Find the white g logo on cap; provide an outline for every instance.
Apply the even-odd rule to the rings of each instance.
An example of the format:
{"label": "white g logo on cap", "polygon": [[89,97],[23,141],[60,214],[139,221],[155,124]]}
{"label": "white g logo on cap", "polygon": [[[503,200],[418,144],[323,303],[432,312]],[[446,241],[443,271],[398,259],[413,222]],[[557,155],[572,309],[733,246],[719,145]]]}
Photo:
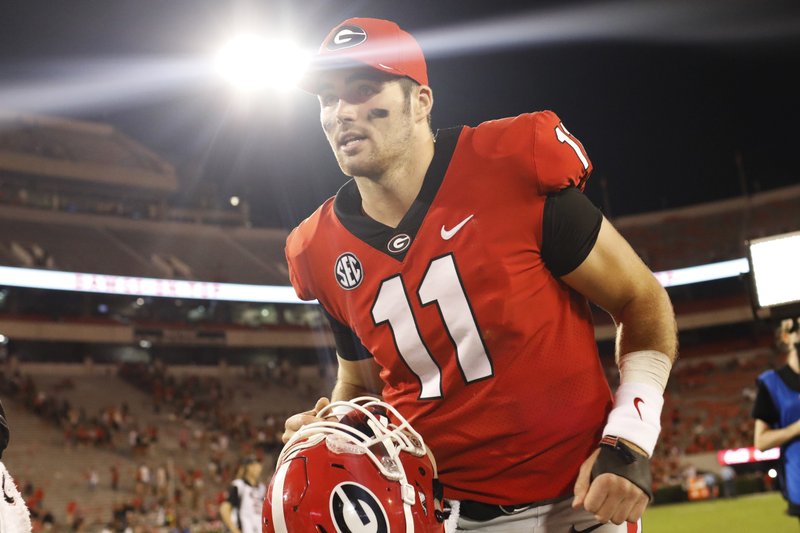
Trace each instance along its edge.
{"label": "white g logo on cap", "polygon": [[338,29],[331,40],[327,45],[327,49],[331,51],[352,47],[362,43],[367,40],[367,34],[365,30],[360,27],[352,25],[344,25]]}

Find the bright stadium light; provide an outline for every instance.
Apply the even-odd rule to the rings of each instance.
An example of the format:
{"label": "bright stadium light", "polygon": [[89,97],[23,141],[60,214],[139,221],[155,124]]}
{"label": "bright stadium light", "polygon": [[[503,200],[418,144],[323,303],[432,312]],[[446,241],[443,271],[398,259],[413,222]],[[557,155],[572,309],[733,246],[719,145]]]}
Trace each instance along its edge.
{"label": "bright stadium light", "polygon": [[797,277],[796,269],[792,268],[793,261],[788,258],[800,257],[800,231],[755,239],[748,242],[748,258],[751,265],[757,308],[777,307],[785,305],[792,305],[796,307],[800,304],[800,282]]}
{"label": "bright stadium light", "polygon": [[268,40],[252,34],[244,34],[235,37],[222,47],[217,55],[216,62],[219,73],[235,86],[243,91],[254,91],[266,88],[285,90],[293,87],[304,71],[309,55],[295,44],[286,40]]}

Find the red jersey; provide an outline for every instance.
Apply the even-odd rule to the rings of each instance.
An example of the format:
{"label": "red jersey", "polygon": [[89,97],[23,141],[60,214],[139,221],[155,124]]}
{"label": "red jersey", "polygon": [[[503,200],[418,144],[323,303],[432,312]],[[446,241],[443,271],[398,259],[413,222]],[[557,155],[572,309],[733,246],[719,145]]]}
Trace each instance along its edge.
{"label": "red jersey", "polygon": [[353,332],[382,369],[383,398],[398,409],[423,436],[436,457],[446,497],[496,504],[515,504],[570,495],[580,465],[597,445],[612,399],[598,356],[588,302],[549,273],[541,257],[542,223],[546,194],[572,185],[581,187],[593,168],[580,143],[570,135],[553,112],[538,112],[438,133],[434,156],[417,198],[397,228],[389,228],[363,215],[357,188],[352,180],[289,235],[286,250],[292,284],[301,299],[317,299],[330,315]]}

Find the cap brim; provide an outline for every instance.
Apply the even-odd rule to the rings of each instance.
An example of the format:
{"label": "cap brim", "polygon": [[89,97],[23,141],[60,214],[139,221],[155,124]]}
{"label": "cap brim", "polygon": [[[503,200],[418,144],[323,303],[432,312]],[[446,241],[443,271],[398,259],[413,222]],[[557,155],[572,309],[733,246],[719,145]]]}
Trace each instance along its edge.
{"label": "cap brim", "polygon": [[329,56],[317,56],[312,59],[303,75],[297,83],[297,87],[307,93],[315,95],[319,94],[320,78],[324,73],[340,70],[355,68],[366,68],[375,69],[375,67],[364,62],[359,61],[350,57],[338,57],[334,58]]}

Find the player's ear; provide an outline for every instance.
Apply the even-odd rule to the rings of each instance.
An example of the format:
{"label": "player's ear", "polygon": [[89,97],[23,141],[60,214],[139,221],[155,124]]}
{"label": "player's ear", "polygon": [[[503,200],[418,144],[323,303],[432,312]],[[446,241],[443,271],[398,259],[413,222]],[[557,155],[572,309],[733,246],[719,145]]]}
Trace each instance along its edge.
{"label": "player's ear", "polygon": [[420,85],[415,92],[415,100],[417,105],[415,107],[415,120],[427,120],[427,118],[431,113],[433,102],[433,98],[432,89],[426,85]]}

